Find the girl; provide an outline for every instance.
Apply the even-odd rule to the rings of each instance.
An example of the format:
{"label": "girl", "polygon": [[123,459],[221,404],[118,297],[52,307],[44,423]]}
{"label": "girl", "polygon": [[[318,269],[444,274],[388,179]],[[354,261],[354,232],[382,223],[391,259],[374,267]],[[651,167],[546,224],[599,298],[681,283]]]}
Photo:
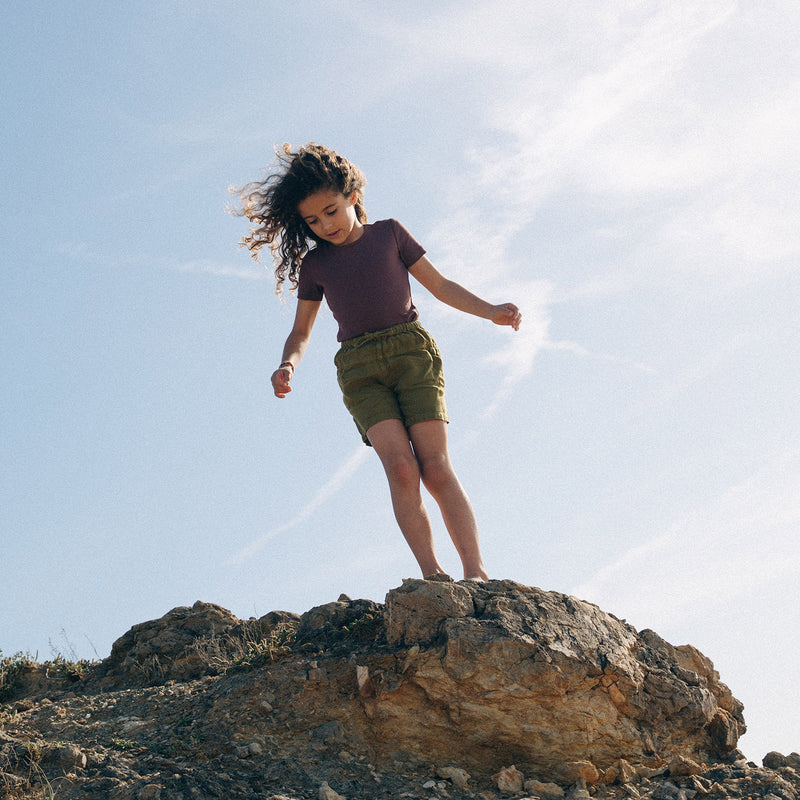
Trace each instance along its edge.
{"label": "girl", "polygon": [[430,523],[420,492],[421,481],[437,503],[462,562],[465,580],[487,581],[473,509],[451,466],[447,446],[442,362],[437,345],[421,325],[410,292],[409,273],[441,301],[460,310],[517,330],[522,317],[514,304],[491,305],[440,274],[425,256],[425,249],[394,219],[368,224],[363,201],[365,178],[360,170],[336,152],[313,143],[293,152],[288,144],[278,156],[278,170],[263,181],[249,184],[240,191],[242,214],[252,222],[251,232],[241,240],[256,260],[265,243],[272,250],[279,293],[287,277],[298,298],[294,324],[283,349],[282,360],[271,379],[275,395],[283,399],[291,390],[292,377],[306,350],[323,296],[339,326],[337,339],[342,343],[334,361],[344,400],[366,444],[375,448],[387,475],[395,517],[426,579],[448,579],[435,554]]}

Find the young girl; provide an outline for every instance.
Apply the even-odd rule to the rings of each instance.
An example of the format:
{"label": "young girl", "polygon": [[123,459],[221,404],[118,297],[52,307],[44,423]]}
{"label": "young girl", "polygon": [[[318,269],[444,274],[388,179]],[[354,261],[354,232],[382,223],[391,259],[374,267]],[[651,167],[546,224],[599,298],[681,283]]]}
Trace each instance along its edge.
{"label": "young girl", "polygon": [[420,323],[410,292],[409,273],[441,301],[460,310],[518,330],[521,319],[520,309],[510,303],[491,305],[440,274],[425,256],[425,249],[394,219],[368,224],[363,202],[364,174],[336,152],[313,143],[293,152],[287,144],[278,156],[278,170],[263,181],[249,184],[241,190],[242,210],[253,226],[242,242],[256,259],[265,243],[272,251],[279,291],[287,277],[298,298],[294,324],[283,349],[282,360],[271,379],[275,395],[283,399],[291,390],[292,377],[305,352],[323,296],[339,326],[337,339],[342,343],[334,361],[344,400],[366,444],[375,448],[387,475],[395,517],[426,579],[447,579],[435,553],[430,522],[421,496],[420,481],[435,500],[462,562],[465,580],[488,580],[481,554],[477,527],[472,507],[451,466],[447,446],[442,362],[437,345]]}

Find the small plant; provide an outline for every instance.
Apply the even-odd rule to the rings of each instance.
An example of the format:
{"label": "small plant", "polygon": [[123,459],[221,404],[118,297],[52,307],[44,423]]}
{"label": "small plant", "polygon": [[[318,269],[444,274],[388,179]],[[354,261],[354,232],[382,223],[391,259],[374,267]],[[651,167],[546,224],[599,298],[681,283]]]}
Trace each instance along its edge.
{"label": "small plant", "polygon": [[151,745],[150,748],[151,752],[159,756],[170,758],[174,757],[176,753],[176,748],[174,744],[170,742],[169,743],[157,742]]}
{"label": "small plant", "polygon": [[194,649],[207,664],[217,673],[240,671],[247,671],[271,664],[281,657],[290,653],[296,636],[296,626],[280,623],[267,636],[261,635],[256,627],[245,624],[239,632],[218,637],[210,637],[199,640],[193,645]]}
{"label": "small plant", "polygon": [[[75,647],[69,638],[63,626],[59,634],[70,661],[75,662],[79,660]],[[62,650],[56,646],[50,638],[48,642],[50,646],[51,654],[54,660],[67,660],[62,654]]]}
{"label": "small plant", "polygon": [[121,752],[126,752],[135,749],[137,745],[134,741],[113,737],[109,743],[111,748]]}
{"label": "small plant", "polygon": [[90,669],[96,662],[85,659],[67,659],[61,653],[56,653],[52,661],[46,661],[40,665],[38,661],[38,654],[32,655],[27,652],[18,652],[11,656],[3,656],[0,650],[0,701],[5,700],[13,696],[23,675],[36,667],[41,666],[44,670],[46,677],[50,678],[56,675],[71,683],[77,682],[86,678]]}
{"label": "small plant", "polygon": [[70,683],[78,682],[86,678],[91,667],[96,663],[85,659],[74,661],[67,660],[60,653],[51,661],[45,663],[46,673],[49,678],[51,669]]}
{"label": "small plant", "polygon": [[[27,742],[19,749],[6,753],[0,762],[0,794],[4,797],[23,797],[27,800],[55,800],[58,789],[57,785],[58,780],[51,782],[40,763],[43,755],[41,745],[37,742]],[[26,775],[18,774],[27,771]]]}
{"label": "small plant", "polygon": [[39,797],[44,798],[44,800],[55,800],[58,789],[53,785],[44,771],[37,761],[30,764],[31,768],[27,783],[32,784],[37,783],[41,785],[41,792],[34,795],[25,795],[33,800]]}
{"label": "small plant", "polygon": [[42,756],[42,751],[40,745],[35,742],[28,742],[25,746],[25,758],[28,763],[32,765],[38,764],[41,760]]}
{"label": "small plant", "polygon": [[48,678],[51,669],[62,676],[67,682],[72,683],[86,679],[89,669],[97,662],[86,659],[79,658],[75,647],[67,635],[66,631],[62,627],[60,635],[66,655],[49,640],[52,660],[44,663],[47,669]]}
{"label": "small plant", "polygon": [[0,650],[0,700],[8,699],[12,695],[21,675],[36,664],[36,657],[32,656],[28,653],[17,652],[12,656],[3,657]]}
{"label": "small plant", "polygon": [[157,653],[153,653],[145,659],[142,663],[134,662],[133,665],[136,670],[144,680],[150,683],[159,683],[166,677],[167,670],[161,661]]}
{"label": "small plant", "polygon": [[342,626],[342,630],[355,639],[360,642],[373,641],[381,629],[383,622],[383,615],[377,612],[367,612],[352,622]]}
{"label": "small plant", "polygon": [[278,658],[291,652],[291,645],[295,638],[295,628],[279,624],[269,635],[258,640],[246,638],[243,642],[244,651],[238,659],[234,658],[231,668],[236,669],[248,670],[274,663]]}
{"label": "small plant", "polygon": [[50,781],[45,773],[39,765],[35,764],[32,768],[38,782],[42,784],[44,796],[48,800],[55,800],[57,789]]}

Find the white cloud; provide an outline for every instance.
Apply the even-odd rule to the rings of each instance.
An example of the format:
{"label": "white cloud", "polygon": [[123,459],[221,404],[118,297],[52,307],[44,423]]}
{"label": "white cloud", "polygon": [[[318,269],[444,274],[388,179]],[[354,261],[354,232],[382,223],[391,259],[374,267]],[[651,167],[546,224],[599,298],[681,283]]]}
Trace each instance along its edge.
{"label": "white cloud", "polygon": [[[605,33],[576,61],[560,57],[546,20],[564,22],[563,6],[519,17],[513,31],[508,27],[515,14],[491,16],[485,3],[450,19],[455,35],[440,43],[444,12],[416,29],[418,49],[427,53],[438,41],[450,66],[483,63],[494,54],[493,68],[506,74],[507,90],[496,93],[487,105],[486,122],[501,144],[476,144],[465,155],[471,168],[455,177],[447,196],[456,199],[449,214],[426,237],[443,272],[481,293],[502,290],[526,312],[522,330],[485,359],[501,365],[505,376],[483,415],[493,415],[515,385],[531,372],[536,355],[545,347],[588,355],[591,350],[580,343],[548,341],[552,302],[597,297],[629,289],[643,279],[627,274],[637,266],[615,266],[616,274],[586,278],[572,291],[557,290],[544,282],[514,283],[519,266],[508,254],[545,201],[577,184],[598,195],[633,194],[643,203],[655,193],[686,191],[712,176],[727,175],[725,163],[708,152],[709,144],[695,129],[711,126],[700,107],[689,105],[674,115],[682,96],[681,77],[689,59],[734,16],[735,3],[725,1],[660,8],[649,12],[636,3],[590,11],[575,23],[569,46],[577,47],[600,28]],[[649,245],[633,257],[648,257],[657,247],[654,242],[669,240],[673,254],[681,238],[674,230],[693,197],[689,197],[649,232]],[[700,216],[707,223],[714,209],[713,199]],[[477,46],[478,42],[505,41],[506,47]],[[770,220],[764,227],[773,233],[781,221]],[[691,232],[693,245],[701,232],[697,222]],[[604,360],[623,360],[612,354],[593,354]],[[659,254],[659,263],[667,270],[668,253]],[[653,372],[647,364],[633,364],[637,369]],[[720,210],[720,221],[730,217]],[[553,55],[552,64],[542,53]]]}
{"label": "white cloud", "polygon": [[[583,75],[569,83],[553,70],[532,71],[522,84],[515,84],[507,96],[497,98],[490,111],[490,124],[498,131],[511,135],[513,144],[500,147],[484,159],[483,181],[489,185],[504,187],[506,197],[516,205],[531,208],[552,190],[583,170],[586,159],[591,163],[598,140],[609,142],[617,162],[624,163],[630,148],[629,118],[641,114],[643,104],[654,104],[645,108],[646,119],[650,119],[661,97],[670,90],[687,57],[706,35],[728,19],[732,3],[704,4],[693,9],[684,7],[679,15],[669,6],[630,30],[621,18],[606,26],[611,32],[584,63]],[[563,93],[547,87],[563,84],[568,87]]]}
{"label": "white cloud", "polygon": [[[553,54],[558,47],[546,39],[534,15],[513,34],[503,28],[511,17],[492,23],[483,4],[460,20],[447,54],[463,64],[481,62],[496,54],[495,69],[505,70],[508,89],[494,92],[486,106],[487,130],[466,155],[473,168],[458,178],[452,196],[468,198],[433,232],[445,254],[443,265],[470,263],[470,252],[477,234],[481,242],[481,260],[467,277],[477,286],[508,273],[507,247],[534,220],[541,205],[559,192],[579,191],[598,202],[623,209],[642,245],[633,252],[627,268],[643,276],[642,263],[647,265],[647,279],[684,280],[687,272],[714,278],[719,289],[733,288],[784,273],[800,249],[800,92],[794,44],[779,32],[799,17],[789,5],[772,6],[756,18],[727,1],[646,9],[640,4],[622,4],[587,12],[569,38],[571,47],[583,42],[583,29],[598,28],[605,34],[577,60],[579,75],[557,58],[541,60],[541,51]],[[478,31],[487,43],[508,35],[511,48],[474,47],[462,28]],[[741,64],[743,51],[759,55],[759,80],[753,80]],[[513,44],[527,37],[530,46],[527,66]],[[493,198],[493,210],[487,213],[480,196]],[[420,38],[423,49],[434,33]]]}

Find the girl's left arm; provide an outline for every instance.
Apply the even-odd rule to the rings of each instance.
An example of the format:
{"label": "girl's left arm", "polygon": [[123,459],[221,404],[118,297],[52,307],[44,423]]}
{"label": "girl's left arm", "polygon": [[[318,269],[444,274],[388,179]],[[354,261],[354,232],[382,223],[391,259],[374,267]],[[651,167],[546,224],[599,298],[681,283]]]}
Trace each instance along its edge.
{"label": "girl's left arm", "polygon": [[457,309],[491,321],[499,325],[509,325],[515,330],[519,329],[522,315],[517,306],[512,303],[493,305],[475,295],[457,283],[446,278],[437,270],[426,256],[423,256],[408,269],[410,273],[439,300]]}

